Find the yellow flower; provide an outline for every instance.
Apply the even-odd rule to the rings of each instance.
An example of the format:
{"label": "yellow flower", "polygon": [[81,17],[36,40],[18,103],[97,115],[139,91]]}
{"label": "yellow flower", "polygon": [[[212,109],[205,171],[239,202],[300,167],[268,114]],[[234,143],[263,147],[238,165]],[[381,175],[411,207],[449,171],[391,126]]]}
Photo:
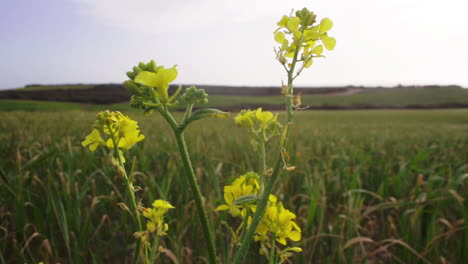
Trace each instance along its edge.
{"label": "yellow flower", "polygon": [[235,123],[240,126],[249,129],[254,136],[257,140],[261,140],[265,142],[269,141],[272,137],[280,134],[282,126],[277,120],[277,114],[275,115],[269,111],[263,111],[261,107],[256,110],[242,110],[235,118]]}
{"label": "yellow flower", "polygon": [[86,136],[85,140],[81,143],[83,147],[89,146],[89,148],[91,151],[95,151],[98,146],[101,145],[105,145],[105,143],[97,129],[93,129],[89,135],[87,136]]}
{"label": "yellow flower", "polygon": [[[123,162],[126,162],[123,156],[123,152],[129,149],[138,142],[144,139],[144,135],[140,134],[137,122],[124,115],[117,111],[115,112],[111,112],[107,110],[99,113],[95,122],[94,128],[81,144],[85,147],[88,146],[91,151],[95,151],[97,147],[101,145],[111,149],[115,149],[115,143],[117,146],[117,152]],[[105,138],[101,138],[103,134]]]}
{"label": "yellow flower", "polygon": [[138,74],[134,79],[135,83],[146,85],[146,86],[155,88],[156,93],[160,102],[165,103],[167,102],[169,98],[168,94],[169,84],[177,78],[178,72],[175,65],[171,68],[166,69],[163,67],[158,67],[156,72],[143,71]]}
{"label": "yellow flower", "polygon": [[240,126],[248,128],[252,128],[254,125],[252,118],[255,113],[255,111],[249,110],[242,110],[235,118],[235,123]]}
{"label": "yellow flower", "polygon": [[333,22],[328,18],[324,18],[317,25],[316,15],[305,8],[296,12],[295,16],[286,17],[285,15],[277,24],[279,26],[274,32],[274,39],[280,46],[276,52],[277,58],[281,64],[291,66],[291,59],[297,54],[297,58],[301,60],[304,68],[309,68],[312,64],[314,58],[319,58],[324,57],[322,54],[324,48],[330,51],[334,49],[336,45],[336,39],[327,35],[333,26]]}
{"label": "yellow flower", "polygon": [[160,236],[165,235],[168,229],[168,224],[164,222],[164,216],[168,211],[170,209],[175,208],[170,203],[164,200],[155,200],[152,205],[152,208],[145,208],[143,214],[147,219],[147,230],[152,233],[155,233]]}
{"label": "yellow flower", "polygon": [[260,189],[259,180],[259,175],[253,172],[249,172],[237,178],[231,185],[224,186],[224,196],[225,204],[219,206],[214,210],[221,211],[228,210],[231,215],[235,217],[239,216],[246,217],[247,213],[247,209],[253,209],[256,205],[249,203],[245,203],[237,204],[236,200],[242,197],[247,197],[250,195],[257,195]]}
{"label": "yellow flower", "polygon": [[296,215],[290,211],[284,208],[283,204],[277,201],[277,199],[274,195],[270,195],[269,199],[269,203],[264,216],[263,216],[259,225],[257,228],[255,238],[256,241],[264,240],[265,241],[271,241],[269,236],[271,233],[275,237],[277,242],[283,245],[287,243],[286,239],[289,239],[293,241],[299,241],[301,238],[301,230],[299,226],[294,222]]}

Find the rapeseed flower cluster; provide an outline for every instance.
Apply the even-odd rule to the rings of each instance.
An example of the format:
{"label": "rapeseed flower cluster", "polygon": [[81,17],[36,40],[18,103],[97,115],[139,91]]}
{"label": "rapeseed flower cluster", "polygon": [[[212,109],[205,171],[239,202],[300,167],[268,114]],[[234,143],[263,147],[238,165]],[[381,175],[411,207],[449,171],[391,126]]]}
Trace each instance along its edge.
{"label": "rapeseed flower cluster", "polygon": [[301,230],[299,226],[293,221],[296,217],[296,215],[290,211],[284,208],[283,204],[279,202],[276,196],[270,194],[269,199],[269,203],[265,213],[259,225],[256,230],[255,240],[258,241],[271,241],[270,234],[275,238],[277,242],[283,245],[286,245],[286,239],[289,239],[293,241],[299,241],[301,238]]}
{"label": "rapeseed flower cluster", "polygon": [[143,215],[147,220],[146,226],[149,233],[154,233],[160,236],[166,235],[166,233],[168,230],[168,224],[164,222],[164,215],[171,209],[176,208],[168,202],[164,200],[155,200],[152,205],[152,208],[143,208]]}
{"label": "rapeseed flower cluster", "polygon": [[253,135],[255,140],[264,142],[268,142],[272,137],[281,134],[282,125],[277,121],[278,114],[274,115],[271,111],[263,111],[262,108],[259,108],[255,110],[243,110],[235,117],[235,121],[236,125],[249,129]]}
{"label": "rapeseed flower cluster", "polygon": [[328,18],[322,19],[318,25],[314,25],[316,21],[316,15],[305,8],[296,12],[296,16],[283,16],[281,20],[276,24],[280,27],[274,32],[274,40],[282,46],[276,51],[277,57],[281,64],[291,66],[288,61],[288,59],[294,58],[296,52],[298,52],[298,59],[302,61],[304,68],[308,68],[312,65],[314,57],[324,57],[322,54],[324,50],[323,46],[328,50],[333,50],[336,44],[335,38],[328,36],[328,32],[333,26],[333,22]]}
{"label": "rapeseed flower cluster", "polygon": [[259,175],[253,172],[249,172],[234,180],[232,184],[224,187],[224,199],[226,203],[217,207],[216,210],[219,211],[227,210],[234,217],[240,216],[243,218],[247,217],[248,209],[252,210],[256,206],[251,200],[255,200],[256,196],[259,192],[260,188],[259,181]]}
{"label": "rapeseed flower cluster", "polygon": [[118,111],[112,112],[107,110],[97,114],[97,118],[94,124],[93,129],[81,144],[84,147],[88,146],[91,151],[95,151],[98,146],[103,146],[114,151],[116,148],[120,159],[124,164],[125,160],[123,153],[129,149],[138,142],[143,140],[145,136],[140,133],[137,122],[124,115]]}
{"label": "rapeseed flower cluster", "polygon": [[[296,215],[290,211],[284,208],[283,204],[279,202],[277,197],[271,194],[270,193],[268,204],[265,212],[257,228],[254,236],[254,240],[260,243],[260,254],[264,255],[268,258],[270,257],[269,250],[279,251],[276,253],[279,257],[282,263],[292,256],[294,252],[302,252],[301,247],[287,247],[287,239],[297,242],[301,239],[301,229],[294,221]],[[272,241],[274,241],[286,247],[280,250]],[[251,218],[247,221],[250,225]]]}
{"label": "rapeseed flower cluster", "polygon": [[[256,230],[254,240],[261,243],[261,253],[269,256],[265,252],[275,246],[270,243],[273,240],[284,246],[287,246],[287,239],[298,242],[301,238],[301,229],[294,221],[297,215],[286,209],[276,196],[270,194],[267,208]],[[249,226],[252,220],[251,215],[255,212],[260,190],[259,181],[259,174],[250,172],[235,179],[232,184],[224,187],[224,197],[225,203],[216,208],[217,212],[226,210],[234,217],[239,217],[247,222]],[[290,252],[300,252],[302,248],[294,247],[288,247],[278,252],[281,259],[285,260],[293,254]]]}
{"label": "rapeseed flower cluster", "polygon": [[[132,71],[127,72],[127,76],[130,80],[125,81],[124,85],[135,97],[132,98],[133,101],[146,101],[146,99],[155,99],[155,101],[164,104],[168,103],[171,101],[168,94],[169,84],[177,78],[178,72],[175,65],[170,68],[166,68],[163,66],[158,66],[154,60],[147,63],[140,62],[138,66],[134,66]],[[139,96],[144,98],[138,98]]]}

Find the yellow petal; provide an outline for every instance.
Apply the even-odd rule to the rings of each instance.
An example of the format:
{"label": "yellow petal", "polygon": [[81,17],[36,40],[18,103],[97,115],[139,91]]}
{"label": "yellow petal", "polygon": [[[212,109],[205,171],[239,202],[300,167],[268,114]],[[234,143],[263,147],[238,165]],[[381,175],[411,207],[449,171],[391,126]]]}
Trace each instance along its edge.
{"label": "yellow petal", "polygon": [[298,28],[300,24],[300,18],[296,17],[294,17],[290,18],[287,22],[287,28],[292,32],[298,31]]}
{"label": "yellow petal", "polygon": [[285,27],[288,24],[289,18],[288,16],[284,15],[281,20],[276,24],[281,27]]}
{"label": "yellow petal", "polygon": [[288,238],[289,238],[293,241],[299,241],[301,238],[301,233],[297,231],[292,231],[288,233]]}
{"label": "yellow petal", "polygon": [[321,20],[319,27],[321,32],[324,33],[325,33],[330,30],[333,26],[333,22],[328,18],[325,18]]}
{"label": "yellow petal", "polygon": [[326,35],[325,35],[321,37],[322,42],[327,50],[333,50],[335,48],[336,44],[336,39],[332,37],[330,37]]}
{"label": "yellow petal", "polygon": [[278,242],[283,245],[286,245],[286,241],[285,238],[281,237],[277,239]]}
{"label": "yellow petal", "polygon": [[84,148],[85,147],[89,145],[89,147],[91,151],[95,151],[98,146],[102,144],[103,145],[104,145],[104,141],[100,135],[100,133],[97,129],[93,129],[89,135],[87,136],[86,136],[85,140],[81,142],[81,144]]}
{"label": "yellow petal", "polygon": [[275,41],[280,44],[281,44],[286,40],[285,36],[283,32],[277,32],[274,37]]}
{"label": "yellow petal", "polygon": [[227,205],[224,204],[219,206],[214,210],[217,211],[221,211],[228,210],[231,208]]}
{"label": "yellow petal", "polygon": [[286,250],[290,251],[297,252],[302,252],[303,251],[302,248],[298,247],[291,247]]}

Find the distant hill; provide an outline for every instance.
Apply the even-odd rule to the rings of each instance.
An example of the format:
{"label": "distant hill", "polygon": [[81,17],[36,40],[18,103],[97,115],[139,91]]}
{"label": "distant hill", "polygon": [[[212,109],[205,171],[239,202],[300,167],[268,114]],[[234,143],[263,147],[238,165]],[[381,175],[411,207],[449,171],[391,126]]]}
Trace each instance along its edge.
{"label": "distant hill", "polygon": [[[302,93],[302,103],[313,109],[360,109],[383,108],[451,108],[468,107],[468,90],[458,86],[400,86],[392,88],[348,86],[344,87],[296,87],[294,91]],[[0,91],[0,105],[3,100],[26,100],[56,102],[66,102],[83,104],[110,105],[127,104],[131,95],[121,84],[101,84],[97,85],[83,84],[57,85],[40,85],[36,84],[13,90]],[[263,107],[270,109],[282,109],[283,99],[280,93],[280,87],[247,87],[204,85],[197,85],[198,88],[203,88],[210,96],[209,106],[222,108],[229,110],[233,109]],[[177,85],[170,86],[170,93],[175,91]]]}
{"label": "distant hill", "polygon": [[[121,84],[108,84],[90,85],[86,84],[62,85],[41,85],[35,84],[33,85],[28,85],[22,88],[12,90],[0,91],[0,99],[10,99],[31,100],[50,101],[73,102],[81,103],[102,104],[113,104],[127,101],[131,95]],[[253,87],[231,86],[201,85],[197,85],[198,88],[203,89],[210,95],[224,95],[247,96],[280,96],[280,87]],[[364,89],[361,87],[350,87],[305,88],[299,86],[296,91],[301,91],[304,95],[321,94],[354,93]],[[171,85],[169,89],[170,94],[178,88],[178,85]]]}

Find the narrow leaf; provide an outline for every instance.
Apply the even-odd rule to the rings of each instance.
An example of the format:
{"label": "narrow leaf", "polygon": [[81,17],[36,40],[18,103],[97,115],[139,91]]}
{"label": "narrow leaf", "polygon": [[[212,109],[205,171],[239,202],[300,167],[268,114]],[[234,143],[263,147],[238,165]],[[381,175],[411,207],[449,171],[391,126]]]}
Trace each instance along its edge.
{"label": "narrow leaf", "polygon": [[229,113],[228,112],[224,112],[220,110],[216,109],[206,108],[207,109],[202,109],[195,112],[184,122],[181,126],[182,129],[192,122],[200,119],[209,118],[215,117],[224,118],[228,117]]}

